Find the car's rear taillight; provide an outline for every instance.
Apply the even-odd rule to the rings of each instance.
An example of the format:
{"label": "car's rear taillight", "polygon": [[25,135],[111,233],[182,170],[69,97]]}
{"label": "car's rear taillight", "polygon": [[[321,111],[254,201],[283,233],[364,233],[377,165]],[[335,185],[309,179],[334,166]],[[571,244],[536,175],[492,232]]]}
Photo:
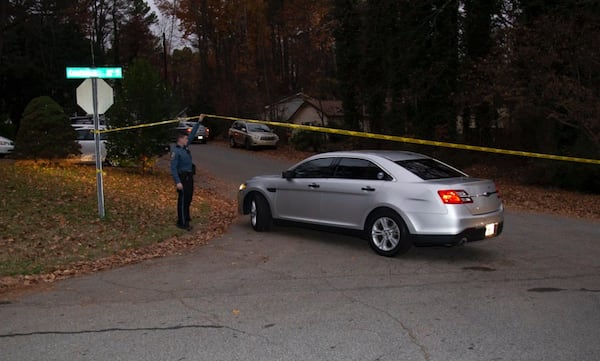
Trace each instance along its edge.
{"label": "car's rear taillight", "polygon": [[187,132],[188,134],[191,133],[192,128],[187,128]]}
{"label": "car's rear taillight", "polygon": [[472,203],[473,201],[467,192],[463,190],[439,190],[438,193],[441,199],[444,204],[459,204]]}

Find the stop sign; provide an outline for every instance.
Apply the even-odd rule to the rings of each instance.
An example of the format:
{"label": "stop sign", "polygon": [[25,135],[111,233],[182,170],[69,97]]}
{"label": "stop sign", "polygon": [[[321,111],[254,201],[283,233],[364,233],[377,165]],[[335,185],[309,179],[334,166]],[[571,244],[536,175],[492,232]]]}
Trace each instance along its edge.
{"label": "stop sign", "polygon": [[[89,114],[94,114],[93,103],[93,83],[91,78],[88,78],[79,85],[76,90],[77,102],[78,105]],[[98,78],[96,79],[97,85],[97,114],[103,114],[113,103],[113,90],[103,79]]]}

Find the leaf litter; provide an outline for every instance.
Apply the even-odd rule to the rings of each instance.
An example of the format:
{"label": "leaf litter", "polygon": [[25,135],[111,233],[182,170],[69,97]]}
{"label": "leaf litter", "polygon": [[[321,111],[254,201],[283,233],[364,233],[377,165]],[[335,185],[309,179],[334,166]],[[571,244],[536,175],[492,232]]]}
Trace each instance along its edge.
{"label": "leaf litter", "polygon": [[199,246],[225,232],[236,214],[235,203],[208,189],[196,189],[191,209],[194,226],[193,232],[185,232],[175,227],[176,214],[175,207],[177,197],[169,174],[164,170],[155,170],[151,173],[141,174],[131,170],[107,167],[104,171],[104,182],[106,218],[100,219],[98,213],[95,168],[68,164],[49,164],[21,161],[13,162],[1,161],[0,166],[0,194],[2,194],[0,220],[0,294],[24,286],[39,284],[139,262],[148,259],[181,253],[184,250]]}

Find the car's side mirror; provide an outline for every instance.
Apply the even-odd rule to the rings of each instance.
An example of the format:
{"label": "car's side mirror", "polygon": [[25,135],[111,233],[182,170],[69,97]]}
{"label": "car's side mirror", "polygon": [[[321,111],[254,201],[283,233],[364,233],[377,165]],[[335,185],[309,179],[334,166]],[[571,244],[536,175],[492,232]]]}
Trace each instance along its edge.
{"label": "car's side mirror", "polygon": [[244,126],[243,128],[242,126],[241,131],[246,132],[247,130]]}
{"label": "car's side mirror", "polygon": [[282,172],[282,177],[288,179],[288,180],[294,178],[294,171],[288,170]]}

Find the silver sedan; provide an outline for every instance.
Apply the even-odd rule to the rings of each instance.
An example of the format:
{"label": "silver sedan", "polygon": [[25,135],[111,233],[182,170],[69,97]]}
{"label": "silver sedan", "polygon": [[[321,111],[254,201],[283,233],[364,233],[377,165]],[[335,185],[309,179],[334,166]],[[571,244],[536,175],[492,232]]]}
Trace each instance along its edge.
{"label": "silver sedan", "polygon": [[250,214],[252,227],[257,231],[267,231],[274,220],[278,220],[359,231],[369,242],[374,251],[381,255],[390,256],[408,251],[412,245],[452,245],[494,237],[501,233],[503,225],[503,206],[495,183],[490,180],[470,177],[463,172],[440,161],[424,155],[405,151],[347,151],[323,153],[305,159],[279,175],[255,176],[241,185],[238,195],[238,211],[242,214]]}
{"label": "silver sedan", "polygon": [[7,138],[0,136],[0,157],[4,157],[6,155],[11,154],[14,150],[14,142],[11,140]]}

